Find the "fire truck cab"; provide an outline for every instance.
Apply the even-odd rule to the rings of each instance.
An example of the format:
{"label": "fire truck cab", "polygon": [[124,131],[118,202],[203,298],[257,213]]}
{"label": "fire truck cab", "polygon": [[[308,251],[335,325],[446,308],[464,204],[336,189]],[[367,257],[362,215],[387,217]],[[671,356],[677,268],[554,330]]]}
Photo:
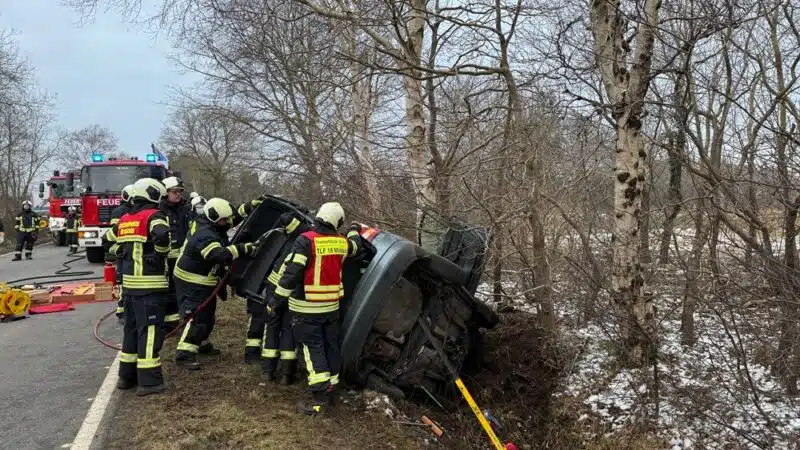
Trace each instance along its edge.
{"label": "fire truck cab", "polygon": [[[122,200],[121,193],[123,188],[141,178],[147,177],[161,180],[171,175],[168,169],[160,162],[155,161],[154,155],[148,155],[147,160],[141,160],[135,157],[131,159],[120,159],[112,158],[104,159],[102,155],[94,154],[92,158],[92,162],[83,166],[80,172],[80,199],[82,219],[78,232],[79,246],[85,248],[87,260],[92,263],[101,263],[105,261],[107,256],[107,249],[103,247],[102,238],[111,226],[110,221],[113,210],[120,205]],[[67,180],[68,188],[76,183],[68,176]]]}
{"label": "fire truck cab", "polygon": [[66,232],[65,225],[67,209],[71,206],[80,207],[80,198],[67,190],[67,176],[56,169],[50,178],[45,182],[40,183],[39,188],[39,198],[44,200],[46,188],[49,188],[48,201],[48,227],[55,245],[61,246],[66,245]]}

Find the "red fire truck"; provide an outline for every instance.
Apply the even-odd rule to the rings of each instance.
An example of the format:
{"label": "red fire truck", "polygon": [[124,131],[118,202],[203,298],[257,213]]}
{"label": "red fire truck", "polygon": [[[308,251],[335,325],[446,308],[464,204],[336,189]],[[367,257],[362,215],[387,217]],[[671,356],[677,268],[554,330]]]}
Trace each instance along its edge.
{"label": "red fire truck", "polygon": [[[80,172],[80,202],[82,218],[78,233],[79,245],[85,248],[87,260],[93,263],[104,262],[107,253],[102,244],[102,238],[110,227],[111,212],[121,203],[121,192],[123,188],[141,178],[148,177],[161,180],[171,175],[167,168],[160,162],[156,161],[154,155],[148,155],[146,162],[137,158],[123,159],[109,158],[105,161],[101,155],[95,154],[92,158],[92,162],[83,166]],[[67,175],[67,189],[74,189],[75,184],[74,177]]]}
{"label": "red fire truck", "polygon": [[[61,246],[66,245],[65,215],[69,206],[80,206],[80,199],[78,195],[71,192],[66,189],[67,176],[56,170],[51,178],[39,184],[39,198],[44,200],[45,186],[49,187],[48,202],[49,206],[48,213],[49,218],[48,220],[49,230],[56,245]],[[73,172],[73,176],[78,173],[80,172]]]}

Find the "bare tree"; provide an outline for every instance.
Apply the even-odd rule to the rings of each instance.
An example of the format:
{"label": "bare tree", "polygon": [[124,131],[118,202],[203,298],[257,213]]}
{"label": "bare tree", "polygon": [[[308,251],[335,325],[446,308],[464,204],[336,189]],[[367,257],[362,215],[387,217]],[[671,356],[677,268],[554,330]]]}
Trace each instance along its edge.
{"label": "bare tree", "polygon": [[93,124],[77,130],[65,133],[61,141],[61,147],[58,154],[57,161],[60,166],[68,169],[80,167],[84,163],[91,161],[91,157],[93,153],[102,153],[106,158],[110,157],[123,158],[131,157],[129,153],[121,151],[118,144],[118,137],[109,129],[96,124]]}

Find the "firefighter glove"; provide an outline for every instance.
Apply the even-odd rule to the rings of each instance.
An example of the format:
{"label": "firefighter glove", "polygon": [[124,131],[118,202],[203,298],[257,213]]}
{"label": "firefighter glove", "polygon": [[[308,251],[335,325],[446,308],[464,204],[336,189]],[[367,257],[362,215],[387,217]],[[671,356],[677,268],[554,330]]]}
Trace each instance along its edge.
{"label": "firefighter glove", "polygon": [[348,230],[348,236],[352,235],[351,234],[351,233],[360,234],[361,230],[361,224],[360,224],[356,222],[352,222],[348,227],[347,232]]}
{"label": "firefighter glove", "polygon": [[258,251],[260,247],[260,246],[259,242],[248,242],[250,243],[245,243],[243,244],[244,250],[244,254],[248,255],[249,256],[254,256]]}

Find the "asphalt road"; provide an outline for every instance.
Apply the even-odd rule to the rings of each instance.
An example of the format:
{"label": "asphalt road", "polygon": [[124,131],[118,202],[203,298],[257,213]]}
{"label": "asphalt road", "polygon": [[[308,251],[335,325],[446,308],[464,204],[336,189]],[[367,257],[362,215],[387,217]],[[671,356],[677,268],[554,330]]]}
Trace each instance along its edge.
{"label": "asphalt road", "polygon": [[[0,325],[0,420],[3,425],[0,435],[0,448],[19,449],[38,449],[61,448],[72,441],[78,431],[117,351],[102,346],[94,338],[92,332],[94,320],[115,306],[112,302],[76,305],[75,311],[29,316],[25,319]],[[33,261],[10,262],[11,255],[0,255],[0,282],[33,276],[46,275],[63,268],[62,263],[67,260],[67,248],[44,245],[35,248]],[[101,329],[101,335],[116,343],[120,340],[121,330],[112,316]],[[73,270],[92,270],[99,278],[102,273],[102,265],[91,265],[82,259],[72,264]]]}

